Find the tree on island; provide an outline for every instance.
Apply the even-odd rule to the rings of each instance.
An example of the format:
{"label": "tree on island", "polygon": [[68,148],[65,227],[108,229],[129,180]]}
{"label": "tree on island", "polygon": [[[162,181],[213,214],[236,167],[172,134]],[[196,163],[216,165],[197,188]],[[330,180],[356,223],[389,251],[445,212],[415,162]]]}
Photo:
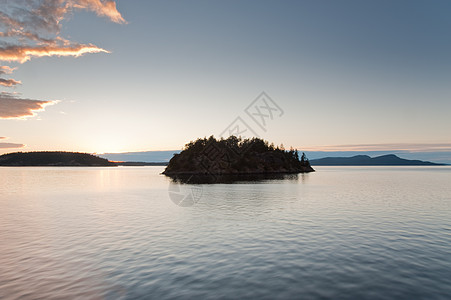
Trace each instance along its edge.
{"label": "tree on island", "polygon": [[301,163],[305,164],[306,163],[310,164],[309,163],[309,162],[307,158],[306,157],[305,153],[303,151],[301,158]]}

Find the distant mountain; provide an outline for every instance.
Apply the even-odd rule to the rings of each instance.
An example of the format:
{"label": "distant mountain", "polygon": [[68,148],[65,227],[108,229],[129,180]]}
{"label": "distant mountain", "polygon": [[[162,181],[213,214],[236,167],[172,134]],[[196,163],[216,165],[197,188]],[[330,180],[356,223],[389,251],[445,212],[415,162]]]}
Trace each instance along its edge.
{"label": "distant mountain", "polygon": [[117,166],[116,164],[105,159],[86,153],[64,152],[19,152],[6,154],[0,156],[0,166]]}
{"label": "distant mountain", "polygon": [[172,158],[174,154],[180,153],[180,150],[170,150],[168,151],[148,151],[136,152],[114,153],[110,153],[98,154],[98,156],[105,158],[111,161],[120,162],[144,162],[148,163],[161,162],[168,162]]}
{"label": "distant mountain", "polygon": [[380,166],[430,166],[445,165],[426,161],[415,160],[411,160],[403,159],[393,154],[389,154],[372,158],[367,155],[358,155],[350,157],[329,157],[318,159],[310,160],[311,165],[318,166]]}

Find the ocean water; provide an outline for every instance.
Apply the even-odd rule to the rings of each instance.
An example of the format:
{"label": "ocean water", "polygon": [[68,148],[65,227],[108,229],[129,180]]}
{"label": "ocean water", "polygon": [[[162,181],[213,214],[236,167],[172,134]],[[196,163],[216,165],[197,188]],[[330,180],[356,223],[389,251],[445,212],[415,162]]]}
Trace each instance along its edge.
{"label": "ocean water", "polygon": [[451,167],[317,167],[315,173],[249,182],[191,185],[174,183],[160,174],[164,167],[73,168],[24,168],[0,168],[0,299],[361,299],[451,299]]}

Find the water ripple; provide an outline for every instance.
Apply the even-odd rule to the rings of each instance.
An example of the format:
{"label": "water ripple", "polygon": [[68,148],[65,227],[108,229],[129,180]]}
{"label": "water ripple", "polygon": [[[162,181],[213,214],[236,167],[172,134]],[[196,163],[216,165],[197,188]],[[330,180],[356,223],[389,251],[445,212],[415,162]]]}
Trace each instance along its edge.
{"label": "water ripple", "polygon": [[250,183],[202,185],[202,199],[192,207],[179,207],[172,202],[167,191],[170,182],[160,174],[160,167],[106,169],[102,168],[0,168],[0,299],[147,299],[151,298],[166,299],[195,298],[214,299],[294,299],[451,299],[451,168],[432,169],[396,168],[324,168],[296,180],[278,180],[255,184]]}

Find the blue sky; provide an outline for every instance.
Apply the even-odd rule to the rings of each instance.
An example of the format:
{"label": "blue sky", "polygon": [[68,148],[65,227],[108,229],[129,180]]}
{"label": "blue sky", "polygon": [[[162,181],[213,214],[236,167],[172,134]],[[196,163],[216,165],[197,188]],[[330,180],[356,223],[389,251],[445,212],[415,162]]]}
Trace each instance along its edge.
{"label": "blue sky", "polygon": [[[374,150],[374,145],[380,145],[379,150],[437,154],[441,161],[451,161],[450,83],[451,75],[450,2],[444,1],[124,1],[115,1],[117,10],[113,11],[108,1],[91,0],[82,10],[73,6],[61,19],[59,32],[43,32],[46,37],[58,36],[78,44],[91,45],[110,52],[88,53],[78,57],[66,56],[33,57],[24,63],[2,60],[0,66],[18,68],[9,74],[0,74],[0,78],[22,82],[11,87],[0,86],[1,91],[8,93],[0,101],[12,103],[11,97],[54,102],[29,117],[0,119],[0,152],[39,150],[61,150],[95,152],[117,152],[179,149],[186,143],[198,137],[218,135],[238,117],[242,117],[257,135],[273,142],[311,151],[346,151],[360,144],[359,151]],[[268,120],[264,131],[244,111],[262,91],[266,92],[283,111],[282,115]],[[25,42],[1,37],[0,52],[10,45]],[[0,103],[0,118],[7,115],[9,107]],[[10,10],[2,11],[14,17]],[[38,8],[41,1],[33,0]],[[116,11],[126,22],[119,20]]]}

